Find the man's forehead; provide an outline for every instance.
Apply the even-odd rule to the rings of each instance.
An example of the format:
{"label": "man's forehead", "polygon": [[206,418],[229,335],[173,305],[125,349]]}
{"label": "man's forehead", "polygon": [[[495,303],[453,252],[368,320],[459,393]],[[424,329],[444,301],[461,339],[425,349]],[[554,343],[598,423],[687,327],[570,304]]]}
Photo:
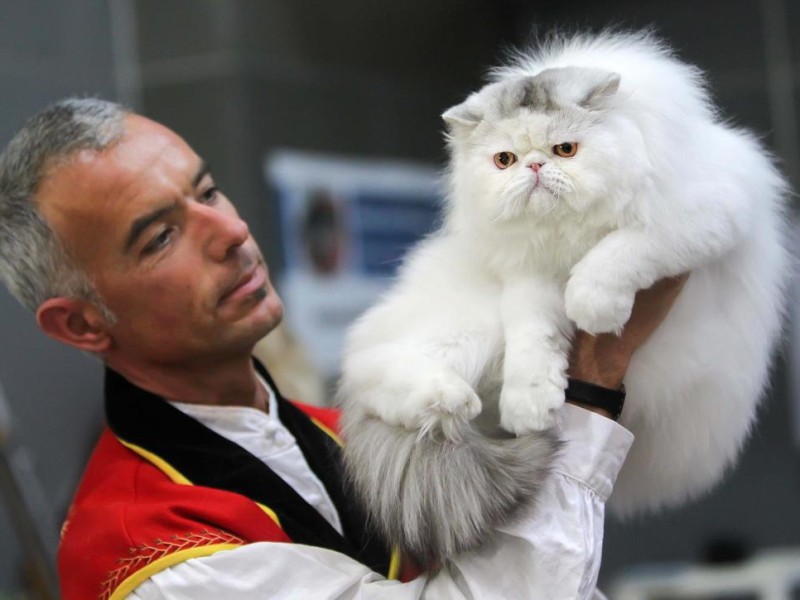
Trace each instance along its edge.
{"label": "man's forehead", "polygon": [[[175,132],[161,124],[139,115],[132,114],[126,116],[124,133],[119,141],[107,150],[108,156],[121,163],[120,167],[143,168],[149,166],[154,166],[166,160],[172,162],[179,161],[182,167],[184,162],[194,162],[198,160],[197,156],[188,144]],[[98,156],[102,160],[105,151]]]}
{"label": "man's forehead", "polygon": [[203,162],[181,137],[162,125],[139,115],[128,115],[125,119],[125,130],[120,140],[104,150],[79,150],[67,160],[50,168],[37,193],[37,201],[44,216],[58,232],[72,238],[76,230],[85,231],[88,226],[118,230],[124,228],[141,212],[148,210],[149,203],[163,201],[165,197],[191,185],[194,175]]}
{"label": "man's forehead", "polygon": [[183,168],[189,173],[201,160],[182,138],[165,126],[139,115],[132,114],[125,117],[125,127],[122,137],[112,145],[102,150],[85,149],[77,152],[48,171],[45,180],[55,180],[55,184],[79,185],[86,192],[92,191],[97,192],[129,187],[147,175],[158,176],[160,170],[170,169],[178,173],[170,173],[177,178]]}
{"label": "man's forehead", "polygon": [[163,137],[175,141],[179,141],[185,144],[182,138],[175,132],[166,126],[144,116],[133,113],[130,113],[124,116],[124,128],[123,139],[133,136]]}

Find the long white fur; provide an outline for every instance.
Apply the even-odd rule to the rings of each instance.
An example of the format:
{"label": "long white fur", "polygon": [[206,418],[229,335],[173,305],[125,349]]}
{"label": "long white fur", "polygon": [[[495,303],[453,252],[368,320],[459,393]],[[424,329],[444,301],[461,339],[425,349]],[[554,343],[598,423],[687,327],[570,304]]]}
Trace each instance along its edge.
{"label": "long white fur", "polygon": [[[349,335],[341,387],[348,433],[367,432],[375,419],[398,432],[444,431],[446,439],[458,441],[472,426],[491,431],[491,420],[522,438],[535,437],[551,426],[563,399],[567,351],[574,325],[593,333],[619,330],[628,318],[635,292],[664,277],[692,272],[667,320],[635,355],[625,381],[629,396],[620,422],[637,436],[610,503],[620,513],[677,504],[710,489],[733,463],[752,425],[768,376],[770,356],[779,337],[789,274],[784,207],[788,189],[771,156],[753,135],[718,118],[698,70],[681,62],[650,34],[605,34],[555,39],[493,72],[493,82],[445,114],[451,158],[446,218],[443,228],[410,253],[391,292],[358,321]],[[365,483],[369,449],[361,443],[358,456],[350,453],[351,476],[373,509],[382,493],[378,483]],[[514,152],[520,159],[509,169],[499,170],[491,158],[500,151]],[[579,142],[575,158],[554,157],[551,146],[563,142]],[[545,470],[554,448],[546,445],[532,460]],[[529,164],[541,161],[540,182],[534,189]],[[389,527],[388,535],[402,538],[401,527]],[[480,542],[477,536],[458,545],[461,549]],[[461,518],[444,510],[436,519]],[[413,514],[402,527],[413,529]],[[441,555],[441,545],[425,551]]]}

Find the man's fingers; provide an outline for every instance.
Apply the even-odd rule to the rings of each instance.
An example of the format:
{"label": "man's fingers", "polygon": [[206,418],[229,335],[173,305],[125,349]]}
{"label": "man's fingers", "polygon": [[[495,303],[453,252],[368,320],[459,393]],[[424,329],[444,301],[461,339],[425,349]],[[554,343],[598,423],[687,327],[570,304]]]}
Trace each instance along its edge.
{"label": "man's fingers", "polygon": [[630,348],[634,349],[643,343],[646,339],[662,322],[675,302],[690,274],[686,273],[677,277],[666,278],[659,281],[649,288],[638,292],[635,301],[631,317],[625,327],[622,336],[628,338],[627,342]]}

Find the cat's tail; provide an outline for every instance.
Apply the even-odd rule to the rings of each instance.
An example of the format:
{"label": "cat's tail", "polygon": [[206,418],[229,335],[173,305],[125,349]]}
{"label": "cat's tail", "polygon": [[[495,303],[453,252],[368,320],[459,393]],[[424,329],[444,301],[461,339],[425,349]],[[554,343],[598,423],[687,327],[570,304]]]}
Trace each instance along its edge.
{"label": "cat's tail", "polygon": [[490,438],[475,430],[471,423],[464,421],[449,424],[446,436],[441,427],[431,428],[421,432],[387,424],[379,419],[362,414],[354,416],[345,411],[343,425],[345,466],[348,479],[374,523],[390,543],[425,565],[440,563],[456,554],[476,547],[487,540],[497,527],[513,518],[521,510],[532,506],[559,447],[556,438],[550,431],[500,439]]}

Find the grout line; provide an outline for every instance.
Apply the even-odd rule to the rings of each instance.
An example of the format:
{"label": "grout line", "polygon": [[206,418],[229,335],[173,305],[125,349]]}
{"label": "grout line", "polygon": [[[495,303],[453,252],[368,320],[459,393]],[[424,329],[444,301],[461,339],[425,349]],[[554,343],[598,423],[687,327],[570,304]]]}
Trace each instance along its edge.
{"label": "grout line", "polygon": [[[231,50],[225,49],[181,57],[149,61],[142,65],[142,81],[147,88],[194,82],[235,75],[245,75],[268,81],[291,82],[309,86],[326,88],[344,86],[402,93],[452,92],[452,88],[437,80],[422,80],[405,77],[398,78],[369,73],[359,69],[336,66],[316,66],[305,64],[300,61],[252,53],[240,55]],[[475,87],[481,83],[476,80]]]}
{"label": "grout line", "polygon": [[121,103],[136,111],[142,109],[142,88],[141,75],[137,37],[137,24],[134,4],[135,0],[110,0],[109,7],[110,24],[112,47],[113,73],[117,98]]}
{"label": "grout line", "polygon": [[787,25],[789,21],[784,0],[761,0],[762,26],[764,32],[768,97],[773,130],[775,138],[777,151],[783,160],[786,173],[795,185],[800,185],[800,147],[798,143],[798,127],[794,94],[795,69],[792,64],[791,50]]}

